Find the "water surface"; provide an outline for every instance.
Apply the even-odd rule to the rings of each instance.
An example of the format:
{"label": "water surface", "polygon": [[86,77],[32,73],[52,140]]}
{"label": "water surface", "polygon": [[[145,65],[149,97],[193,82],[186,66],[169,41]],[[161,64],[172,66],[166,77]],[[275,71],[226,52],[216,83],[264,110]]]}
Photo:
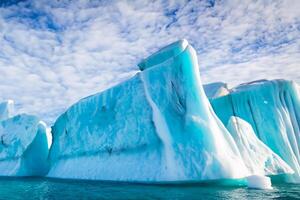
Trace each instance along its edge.
{"label": "water surface", "polygon": [[300,199],[300,185],[294,184],[275,184],[273,190],[263,190],[249,189],[244,186],[230,186],[207,184],[199,184],[161,185],[154,185],[136,184],[109,182],[89,181],[67,180],[36,178],[0,178],[0,199],[60,199],[64,200],[73,199],[203,199],[207,200],[222,199],[237,199],[241,200],[246,199],[261,199],[265,200],[270,199]]}

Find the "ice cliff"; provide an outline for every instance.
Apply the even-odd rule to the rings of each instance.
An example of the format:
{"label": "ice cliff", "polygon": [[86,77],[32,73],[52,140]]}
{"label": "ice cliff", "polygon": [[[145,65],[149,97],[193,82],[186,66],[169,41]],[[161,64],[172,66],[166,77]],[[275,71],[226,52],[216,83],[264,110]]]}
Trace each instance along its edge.
{"label": "ice cliff", "polygon": [[[181,40],[166,47],[142,61],[139,65],[141,71],[129,80],[100,93],[85,98],[76,103],[59,117],[52,128],[53,142],[50,151],[51,166],[48,177],[88,179],[150,182],[173,181],[196,181],[229,178],[243,178],[257,173],[263,175],[267,174],[292,173],[293,171],[275,152],[272,147],[268,147],[257,138],[250,125],[243,121],[242,131],[247,135],[240,134],[240,130],[235,126],[238,119],[234,118],[227,127],[232,133],[225,128],[232,113],[222,114],[227,116],[225,127],[215,114],[208,100],[201,83],[197,59],[195,51],[186,40]],[[211,96],[216,99],[229,93],[226,85],[222,84],[211,85]],[[257,157],[253,154],[258,152],[263,154]]]}
{"label": "ice cliff", "polygon": [[48,163],[47,158],[48,154],[48,150],[45,124],[36,117],[31,115],[23,114],[13,116],[13,101],[9,101],[1,103],[0,104],[0,176],[44,176],[48,170]]}
{"label": "ice cliff", "polygon": [[[299,129],[300,125],[300,93],[298,85],[292,81],[280,80],[274,80],[270,81],[264,80],[261,80],[245,84],[244,84],[232,89],[228,95],[222,96],[217,98],[211,99],[212,106],[217,115],[225,125],[229,123],[232,115],[244,120],[236,120],[235,124],[243,126],[245,125],[245,121],[250,124],[254,131],[257,138],[263,142],[267,146],[292,168],[294,172],[294,175],[288,177],[288,181],[292,181],[299,182],[300,168],[300,151],[299,147],[300,143],[300,133]],[[242,130],[240,134],[245,136],[246,132],[251,133],[251,130],[245,131]]]}
{"label": "ice cliff", "polygon": [[48,177],[132,181],[188,181],[227,178],[237,178],[244,177],[248,172],[232,137],[214,113],[204,93],[201,83],[196,54],[194,50],[185,39],[166,47],[142,61],[139,65],[142,71],[129,80],[105,91],[83,99],[72,106],[58,118],[53,127],[53,143],[50,151],[51,167]]}

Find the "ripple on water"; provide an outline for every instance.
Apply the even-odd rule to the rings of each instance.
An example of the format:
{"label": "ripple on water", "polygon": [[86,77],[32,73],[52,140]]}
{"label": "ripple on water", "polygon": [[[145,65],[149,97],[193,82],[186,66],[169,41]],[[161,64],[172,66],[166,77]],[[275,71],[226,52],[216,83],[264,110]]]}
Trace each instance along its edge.
{"label": "ripple on water", "polygon": [[263,190],[249,189],[245,186],[238,187],[230,186],[207,184],[168,185],[157,185],[135,184],[110,182],[90,181],[67,180],[32,178],[2,178],[0,181],[0,199],[61,199],[65,200],[70,199],[203,199],[207,200],[222,199],[237,199],[241,200],[246,199],[260,199],[264,200],[271,199],[300,199],[300,185],[294,184],[277,184],[273,185],[274,190]]}

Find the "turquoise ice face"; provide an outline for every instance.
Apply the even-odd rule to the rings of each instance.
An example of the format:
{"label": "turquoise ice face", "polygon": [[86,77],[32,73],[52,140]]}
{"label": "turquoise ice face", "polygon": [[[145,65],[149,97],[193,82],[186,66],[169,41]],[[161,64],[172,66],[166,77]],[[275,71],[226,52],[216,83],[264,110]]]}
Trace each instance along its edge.
{"label": "turquoise ice face", "polygon": [[300,99],[298,86],[294,82],[282,80],[275,80],[271,81],[261,80],[263,81],[254,82],[250,84],[245,84],[233,89],[229,95],[210,100],[214,109],[214,110],[223,123],[226,124],[231,116],[236,116],[250,123],[259,139],[263,142],[284,160],[295,172],[294,178],[293,176],[291,181],[299,181],[300,169],[300,158],[299,153],[300,137],[300,133],[299,129],[300,125]]}

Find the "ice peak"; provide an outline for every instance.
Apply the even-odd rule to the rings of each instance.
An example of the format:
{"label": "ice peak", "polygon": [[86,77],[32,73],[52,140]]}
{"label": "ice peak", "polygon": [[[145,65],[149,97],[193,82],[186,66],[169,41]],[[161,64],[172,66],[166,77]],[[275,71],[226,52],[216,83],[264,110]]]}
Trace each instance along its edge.
{"label": "ice peak", "polygon": [[8,119],[6,118],[12,117],[14,108],[14,101],[12,100],[7,100],[3,102],[0,102],[0,121],[3,120]]}
{"label": "ice peak", "polygon": [[158,64],[162,63],[170,59],[171,58],[176,56],[183,52],[189,44],[187,40],[186,39],[182,39],[182,40],[177,41],[161,49],[155,53],[146,58],[141,61],[138,65],[141,71],[154,66]]}

